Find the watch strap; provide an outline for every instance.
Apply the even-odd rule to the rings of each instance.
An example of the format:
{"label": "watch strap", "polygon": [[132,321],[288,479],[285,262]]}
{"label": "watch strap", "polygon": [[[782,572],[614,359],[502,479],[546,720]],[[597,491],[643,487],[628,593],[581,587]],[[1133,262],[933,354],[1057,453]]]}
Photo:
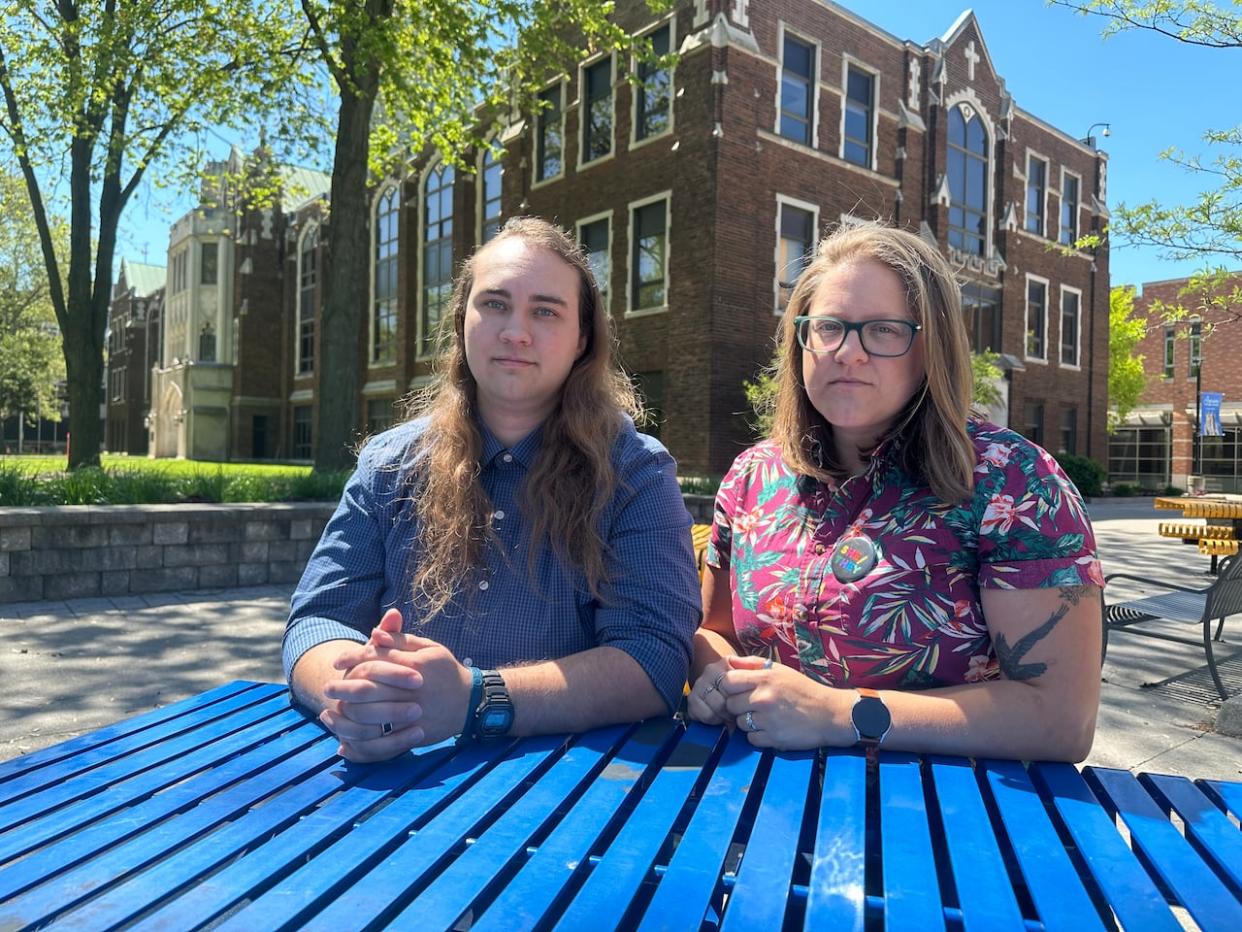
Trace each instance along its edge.
{"label": "watch strap", "polygon": [[471,693],[468,702],[465,721],[460,736],[462,740],[468,740],[475,737],[477,717],[478,710],[481,703],[483,692],[483,671],[479,668],[473,666],[469,668],[472,679]]}

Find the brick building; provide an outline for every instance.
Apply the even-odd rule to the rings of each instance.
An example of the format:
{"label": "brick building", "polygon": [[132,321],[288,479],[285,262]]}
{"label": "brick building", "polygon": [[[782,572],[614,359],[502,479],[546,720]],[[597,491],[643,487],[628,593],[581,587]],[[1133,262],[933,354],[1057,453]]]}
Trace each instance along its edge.
{"label": "brick building", "polygon": [[[1237,362],[1242,356],[1242,306],[1223,298],[1242,283],[1242,275],[1217,292],[1223,300],[1209,300],[1189,289],[1189,278],[1145,283],[1135,301],[1135,317],[1149,320],[1147,335],[1134,351],[1143,357],[1147,384],[1141,400],[1110,438],[1110,481],[1132,483],[1154,491],[1171,484],[1180,488],[1196,487],[1209,491],[1242,492],[1242,371]],[[1223,393],[1221,416],[1224,437],[1206,437],[1196,446],[1197,391]],[[1154,303],[1185,307],[1189,312],[1187,318],[1173,325],[1165,324]]]}
{"label": "brick building", "polygon": [[165,288],[165,267],[122,259],[119,275],[113,287],[106,340],[107,354],[105,435],[107,451],[143,455],[148,453],[148,431],[146,415],[150,407],[152,371],[160,361],[161,343],[160,328]]}
{"label": "brick building", "polygon": [[[640,66],[614,55],[588,57],[546,85],[539,113],[512,116],[497,138],[502,154],[478,153],[468,172],[431,158],[376,186],[372,206],[372,271],[359,290],[368,307],[359,420],[372,431],[392,422],[395,401],[428,378],[432,334],[445,305],[452,270],[509,215],[533,212],[577,232],[601,278],[619,337],[623,361],[656,414],[655,428],[688,473],[722,472],[751,438],[742,384],[770,359],[783,302],[817,236],[841,223],[880,218],[903,225],[939,245],[960,270],[974,345],[1002,353],[1005,399],[997,416],[1050,448],[1105,458],[1108,247],[1093,253],[1073,248],[1079,235],[1101,228],[1108,156],[1019,108],[994,68],[974,15],[966,12],[942,37],[921,43],[892,36],[840,5],[814,0],[751,4],[743,0],[680,0],[672,13],[654,20],[643,2],[618,3],[617,21],[681,56],[671,70]],[[247,216],[234,237],[238,257],[270,239],[270,251],[250,264],[248,300],[236,292],[238,354],[228,420],[229,456],[307,458],[313,446],[316,405],[316,315],[330,236],[312,200],[267,219],[267,235]],[[161,455],[197,455],[181,441],[156,450]],[[238,381],[253,368],[263,370],[249,388]],[[179,403],[184,417],[197,418],[195,406]]]}

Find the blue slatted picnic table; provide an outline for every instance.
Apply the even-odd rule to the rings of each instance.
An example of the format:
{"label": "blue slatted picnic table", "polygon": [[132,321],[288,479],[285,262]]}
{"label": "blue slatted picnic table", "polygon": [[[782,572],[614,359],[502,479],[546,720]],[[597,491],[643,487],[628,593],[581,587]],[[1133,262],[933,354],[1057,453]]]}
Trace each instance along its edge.
{"label": "blue slatted picnic table", "polygon": [[784,753],[754,751],[742,734],[668,719],[566,735],[431,747],[376,766],[345,763],[322,727],[291,709],[283,687],[238,682],[0,765],[0,929],[451,929],[1015,929],[1182,929],[1187,918],[1207,932],[1242,930],[1242,784],[1065,765],[884,753],[873,770],[855,749]]}

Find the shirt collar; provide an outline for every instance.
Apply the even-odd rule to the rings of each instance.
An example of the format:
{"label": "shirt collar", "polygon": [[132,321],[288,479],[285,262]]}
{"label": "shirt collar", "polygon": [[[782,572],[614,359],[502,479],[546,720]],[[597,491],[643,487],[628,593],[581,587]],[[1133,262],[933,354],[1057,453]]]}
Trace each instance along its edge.
{"label": "shirt collar", "polygon": [[497,458],[508,452],[524,469],[530,467],[541,446],[542,434],[542,425],[536,428],[508,449],[501,442],[480,419],[478,423],[483,442],[480,466],[490,467]]}

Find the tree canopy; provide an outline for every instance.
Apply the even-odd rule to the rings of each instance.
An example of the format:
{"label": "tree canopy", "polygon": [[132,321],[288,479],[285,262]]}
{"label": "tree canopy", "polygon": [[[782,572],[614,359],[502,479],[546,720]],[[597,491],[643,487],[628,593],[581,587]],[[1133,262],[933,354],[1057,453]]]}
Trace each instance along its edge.
{"label": "tree canopy", "polygon": [[1109,404],[1108,425],[1110,432],[1125,420],[1126,415],[1140,400],[1146,385],[1143,356],[1135,354],[1134,350],[1147,334],[1147,319],[1133,317],[1135,306],[1135,290],[1132,286],[1113,287],[1110,292],[1108,394]]}

